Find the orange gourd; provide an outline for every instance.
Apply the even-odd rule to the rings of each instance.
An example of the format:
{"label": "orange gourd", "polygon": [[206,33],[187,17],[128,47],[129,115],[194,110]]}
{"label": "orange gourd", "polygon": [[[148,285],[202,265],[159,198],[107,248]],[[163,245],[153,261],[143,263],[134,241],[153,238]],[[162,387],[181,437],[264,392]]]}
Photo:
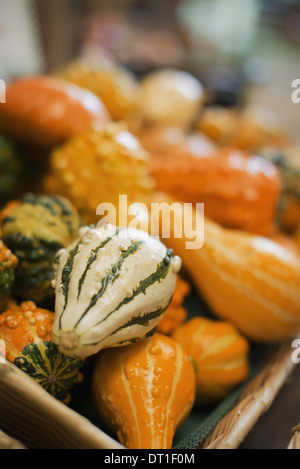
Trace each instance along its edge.
{"label": "orange gourd", "polygon": [[[168,247],[173,249],[181,258],[184,266],[187,270],[199,291],[216,315],[231,322],[236,326],[247,336],[254,340],[262,342],[278,342],[290,337],[300,329],[300,259],[290,247],[286,247],[267,238],[243,232],[226,229],[205,217],[204,222],[204,243],[201,249],[186,249],[186,243],[191,240],[186,237],[182,228],[183,236],[178,238],[174,236],[174,223],[170,227],[170,238],[162,240]],[[161,212],[166,227],[169,219],[162,208]],[[195,212],[193,208],[186,206],[187,211],[192,211],[192,216],[195,220]],[[164,196],[164,200],[173,201]],[[157,224],[157,219],[153,223]]]}
{"label": "orange gourd", "polygon": [[234,326],[226,322],[218,322],[209,320],[202,317],[195,317],[186,323],[176,328],[172,334],[172,338],[180,344],[188,355],[192,358],[196,374],[196,402],[200,405],[219,401],[226,397],[232,390],[246,378],[249,372],[248,354],[249,350],[249,343],[238,332]]}
{"label": "orange gourd", "polygon": [[99,98],[87,90],[65,81],[47,76],[34,76],[17,80],[7,88],[6,105],[0,107],[0,128],[2,132],[22,141],[44,147],[52,147],[72,137],[88,130],[92,125],[101,126],[105,125],[111,120],[107,110]]}
{"label": "orange gourd", "polygon": [[152,152],[149,166],[151,175],[156,181],[157,189],[165,192],[180,201],[192,203],[204,203],[206,215],[225,227],[235,228],[268,236],[274,229],[274,221],[281,188],[281,180],[278,169],[270,162],[260,157],[248,154],[232,148],[219,150],[214,152],[209,148],[205,154],[195,154],[180,142],[180,146],[169,145],[169,152],[160,153]]}
{"label": "orange gourd", "polygon": [[157,326],[156,331],[165,334],[169,334],[181,323],[186,319],[187,315],[187,311],[183,304],[184,299],[187,297],[190,292],[190,285],[179,276],[177,276],[176,287],[170,306],[164,314],[161,320]]}
{"label": "orange gourd", "polygon": [[30,301],[24,302],[18,305],[10,299],[6,310],[0,316],[0,342],[4,343],[5,358],[26,373],[51,394],[58,399],[67,402],[70,400],[69,389],[82,378],[79,369],[83,364],[81,360],[68,358],[59,351],[53,341],[52,334],[52,329],[54,318],[54,314],[47,310],[37,307],[34,302]]}
{"label": "orange gourd", "polygon": [[152,337],[126,347],[104,350],[100,355],[96,363],[93,380],[93,393],[96,404],[103,418],[116,432],[121,443],[131,449],[171,449],[175,430],[187,416],[193,405],[195,396],[195,374],[191,363],[183,351],[182,347],[169,337],[156,333]]}

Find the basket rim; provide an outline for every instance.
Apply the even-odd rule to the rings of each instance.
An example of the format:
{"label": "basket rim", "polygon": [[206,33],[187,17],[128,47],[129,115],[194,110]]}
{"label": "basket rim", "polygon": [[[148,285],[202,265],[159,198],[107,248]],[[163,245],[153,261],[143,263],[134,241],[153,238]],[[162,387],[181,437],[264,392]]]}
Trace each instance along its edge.
{"label": "basket rim", "polygon": [[[291,358],[292,353],[291,346],[291,339],[278,347],[276,351],[272,353],[262,370],[250,382],[242,393],[237,403],[233,409],[224,416],[200,446],[199,449],[237,449],[246,436],[255,425],[261,416],[268,410],[287,378],[293,370],[295,366]],[[300,446],[300,432],[294,438]]]}

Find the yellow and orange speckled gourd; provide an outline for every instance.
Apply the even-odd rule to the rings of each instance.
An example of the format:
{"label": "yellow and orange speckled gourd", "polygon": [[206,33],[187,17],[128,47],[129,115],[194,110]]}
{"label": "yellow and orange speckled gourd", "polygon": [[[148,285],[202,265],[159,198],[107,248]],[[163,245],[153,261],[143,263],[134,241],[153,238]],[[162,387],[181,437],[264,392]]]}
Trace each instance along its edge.
{"label": "yellow and orange speckled gourd", "polygon": [[180,344],[188,355],[192,358],[196,374],[196,400],[197,404],[202,405],[220,401],[224,398],[239,384],[246,378],[249,372],[249,364],[248,359],[249,345],[246,339],[241,336],[233,325],[229,323],[213,321],[202,317],[194,317],[186,323],[177,327],[172,334],[172,338]]}
{"label": "yellow and orange speckled gourd", "polygon": [[[256,341],[265,342],[278,342],[287,339],[300,330],[300,257],[296,255],[297,249],[290,249],[293,242],[292,238],[288,238],[289,243],[279,243],[268,238],[244,232],[226,229],[205,217],[203,234],[204,242],[201,248],[187,250],[186,243],[192,240],[186,236],[176,237],[174,231],[174,226],[170,225],[170,237],[163,239],[164,243],[181,257],[184,267],[189,273],[197,288],[217,316],[231,322],[248,337]],[[173,202],[168,196],[160,194],[157,200]],[[185,210],[190,211],[191,219],[195,220],[195,210],[187,206]],[[165,228],[168,232],[166,225],[169,217],[165,216]],[[164,208],[161,215],[164,216]]]}
{"label": "yellow and orange speckled gourd", "polygon": [[44,184],[47,192],[65,195],[78,209],[86,223],[93,223],[97,222],[96,209],[100,203],[112,203],[117,208],[119,204],[119,195],[127,195],[128,203],[137,202],[149,203],[153,183],[152,179],[148,176],[147,163],[148,156],[134,136],[121,125],[112,124],[103,130],[92,130],[67,142],[64,146],[58,148],[52,153],[50,163],[50,173],[46,178]]}
{"label": "yellow and orange speckled gourd", "polygon": [[96,363],[93,380],[93,393],[96,404],[103,418],[116,432],[121,443],[131,449],[171,449],[175,430],[187,416],[193,405],[195,396],[195,373],[191,362],[185,354],[181,346],[169,337],[155,333],[152,337],[127,347],[106,350],[101,353]]}

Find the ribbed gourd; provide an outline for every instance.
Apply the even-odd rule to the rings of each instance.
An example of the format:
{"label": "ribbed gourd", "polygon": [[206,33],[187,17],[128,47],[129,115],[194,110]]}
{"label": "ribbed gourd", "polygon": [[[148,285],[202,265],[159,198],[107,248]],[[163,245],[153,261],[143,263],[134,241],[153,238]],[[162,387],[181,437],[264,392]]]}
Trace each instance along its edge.
{"label": "ribbed gourd", "polygon": [[111,124],[103,130],[94,130],[72,139],[52,153],[50,164],[50,173],[45,180],[45,189],[50,193],[58,193],[63,195],[73,202],[87,224],[91,223],[96,224],[97,220],[96,211],[99,204],[104,203],[112,203],[115,207],[119,207],[119,195],[127,195],[128,205],[134,202],[142,202],[149,203],[153,182],[148,174],[147,163],[148,156],[134,136],[121,125],[117,124]]}
{"label": "ribbed gourd", "polygon": [[[231,322],[248,337],[254,340],[262,342],[277,342],[289,338],[300,330],[300,258],[295,256],[295,252],[268,238],[239,231],[228,230],[206,218],[204,218],[204,243],[201,249],[186,249],[187,237],[175,238],[171,228],[171,237],[165,240],[167,246],[175,250],[182,259],[183,264],[188,271],[200,293],[208,303],[214,313],[221,318]],[[195,220],[195,214],[190,217]]]}
{"label": "ribbed gourd", "polygon": [[11,252],[4,244],[0,239],[0,314],[4,311],[9,297],[11,293],[12,286],[14,281],[14,270],[17,264],[17,259]]}
{"label": "ribbed gourd", "polygon": [[5,358],[30,376],[48,392],[53,396],[60,400],[68,402],[70,389],[82,378],[79,370],[83,363],[77,359],[72,359],[62,354],[54,343],[52,337],[52,327],[54,319],[54,314],[47,310],[39,308],[31,301],[27,301],[18,305],[12,301],[10,301],[5,312],[0,315],[0,340],[4,342],[5,348]]}
{"label": "ribbed gourd", "polygon": [[169,337],[155,333],[152,337],[130,346],[103,351],[97,360],[93,378],[93,391],[94,399],[102,417],[116,432],[121,443],[129,449],[171,449],[175,431],[188,415],[193,405],[195,396],[195,374],[191,363],[181,346]]}
{"label": "ribbed gourd", "polygon": [[248,357],[249,351],[249,345],[246,339],[240,335],[234,326],[230,323],[213,321],[202,317],[195,317],[185,323],[179,326],[172,332],[172,338],[181,345],[186,354],[192,358],[193,363],[196,374],[196,404],[203,405],[220,401],[224,398],[239,384],[244,381],[250,370]]}
{"label": "ribbed gourd", "polygon": [[20,185],[20,178],[22,170],[22,163],[20,153],[18,148],[13,142],[6,138],[0,135],[0,207],[4,205],[8,200],[16,196],[19,191]]}
{"label": "ribbed gourd", "polygon": [[157,324],[170,303],[176,286],[176,274],[181,266],[181,260],[170,251],[158,240],[141,231],[132,228],[120,229],[110,224],[97,229],[87,227],[80,229],[80,238],[67,248],[59,252],[55,260],[56,268],[55,284],[56,294],[55,321],[53,329],[54,340],[62,352],[70,356],[85,357],[93,354],[104,348],[125,345],[147,336]]}
{"label": "ribbed gourd", "polygon": [[80,224],[80,218],[74,206],[67,200],[59,196],[50,196],[25,194],[20,200],[9,204],[4,209],[1,215],[2,222],[1,227],[3,240],[19,260],[18,265],[15,271],[15,277],[14,292],[17,297],[23,299],[30,299],[36,302],[41,302],[46,299],[53,297],[54,293],[51,283],[54,277],[53,260],[58,250],[68,245],[77,237]]}
{"label": "ribbed gourd", "polygon": [[[223,228],[206,217],[201,224],[203,228],[203,246],[195,249],[187,249],[186,244],[191,240],[190,236],[175,237],[174,224],[170,223],[170,238],[162,240],[181,257],[183,265],[190,275],[199,292],[207,302],[213,312],[219,317],[232,323],[248,337],[256,341],[269,343],[282,341],[297,333],[300,329],[300,259],[292,249],[268,238],[247,233]],[[196,217],[194,209],[186,206],[186,217],[195,221]],[[168,222],[168,217],[162,208],[166,231]],[[163,201],[174,202],[164,195]],[[288,244],[294,244],[291,237]]]}

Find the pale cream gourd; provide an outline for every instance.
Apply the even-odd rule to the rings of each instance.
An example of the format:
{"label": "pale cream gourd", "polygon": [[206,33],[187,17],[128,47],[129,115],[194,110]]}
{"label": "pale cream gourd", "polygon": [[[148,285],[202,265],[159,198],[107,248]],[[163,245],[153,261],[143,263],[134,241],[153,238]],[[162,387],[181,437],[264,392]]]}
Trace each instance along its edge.
{"label": "pale cream gourd", "polygon": [[176,274],[181,266],[181,260],[177,256],[173,257],[173,251],[168,249],[158,240],[141,231],[134,229],[119,229],[109,224],[105,227],[97,228],[84,227],[80,232],[80,238],[66,249],[59,251],[55,261],[56,267],[55,287],[56,291],[56,314],[53,329],[53,339],[65,355],[83,358],[93,354],[104,348],[124,345],[148,336],[160,320],[171,300],[176,286]]}

